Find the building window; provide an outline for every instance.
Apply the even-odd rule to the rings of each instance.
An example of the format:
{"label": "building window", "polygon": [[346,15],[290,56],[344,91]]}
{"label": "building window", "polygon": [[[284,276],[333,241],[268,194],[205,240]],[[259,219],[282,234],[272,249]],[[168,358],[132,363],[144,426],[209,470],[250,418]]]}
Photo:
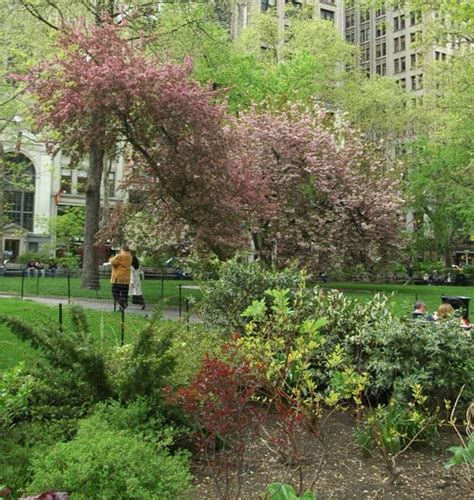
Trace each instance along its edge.
{"label": "building window", "polygon": [[346,29],[354,26],[355,24],[355,17],[354,13],[350,14],[346,14],[345,21],[345,27]]}
{"label": "building window", "polygon": [[376,43],[376,56],[377,58],[382,57],[386,55],[386,42]]}
{"label": "building window", "polygon": [[376,74],[381,75],[386,75],[386,62],[376,63]]}
{"label": "building window", "polygon": [[401,15],[394,18],[394,31],[397,31],[405,29],[405,16],[406,15],[402,14]]}
{"label": "building window", "polygon": [[422,19],[422,13],[419,11],[414,11],[410,12],[410,26],[413,26],[421,23]]}
{"label": "building window", "polygon": [[34,215],[35,179],[35,170],[31,161],[24,155],[20,153],[6,153],[5,158],[4,189],[4,209],[6,218],[13,223],[29,231],[33,231]]}
{"label": "building window", "polygon": [[397,81],[401,89],[406,90],[406,78],[402,78]]}
{"label": "building window", "polygon": [[370,46],[368,45],[364,45],[366,46],[362,47],[362,61],[365,62],[369,61],[370,59]]}
{"label": "building window", "polygon": [[71,194],[71,174],[69,173],[62,173],[61,175],[60,188],[60,192],[63,194]]}
{"label": "building window", "polygon": [[370,21],[370,9],[360,10],[360,22],[363,23],[369,21]]}
{"label": "building window", "polygon": [[78,194],[83,195],[86,193],[87,179],[87,177],[83,175],[78,175],[76,189]]}
{"label": "building window", "polygon": [[404,35],[394,39],[394,52],[398,52],[402,51],[406,49],[406,39],[405,35]]}
{"label": "building window", "polygon": [[355,42],[355,32],[352,31],[352,32],[346,34],[345,38],[348,43],[350,43],[354,44]]}
{"label": "building window", "polygon": [[445,61],[447,56],[447,54],[439,51],[435,51],[435,60],[438,61]]}
{"label": "building window", "polygon": [[398,73],[403,72],[406,70],[406,59],[405,57],[401,57],[394,60],[394,73]]}
{"label": "building window", "polygon": [[334,22],[335,13],[334,12],[326,9],[320,9],[320,17],[325,20],[327,20],[331,22]]}
{"label": "building window", "polygon": [[410,69],[414,70],[417,66],[417,55],[415,54],[411,54],[410,57]]}
{"label": "building window", "polygon": [[362,28],[360,32],[360,43],[362,43],[368,41],[369,41],[370,32],[370,28],[368,27],[366,28]]}
{"label": "building window", "polygon": [[378,38],[386,35],[386,25],[383,23],[378,23],[376,27],[376,38]]}
{"label": "building window", "polygon": [[382,7],[376,10],[375,14],[376,18],[378,18],[384,16],[386,12],[385,6],[382,6]]}
{"label": "building window", "polygon": [[115,195],[115,172],[110,172],[108,176],[108,193],[110,197],[114,197]]}
{"label": "building window", "polygon": [[419,90],[423,89],[423,74],[417,74],[419,75],[415,75],[411,76],[411,86],[412,90]]}

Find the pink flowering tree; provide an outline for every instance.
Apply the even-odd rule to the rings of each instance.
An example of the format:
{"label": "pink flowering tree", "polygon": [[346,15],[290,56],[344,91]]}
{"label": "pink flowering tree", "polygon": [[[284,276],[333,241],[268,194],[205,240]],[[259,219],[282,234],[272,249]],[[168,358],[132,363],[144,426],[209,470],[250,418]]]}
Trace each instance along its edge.
{"label": "pink flowering tree", "polygon": [[262,259],[280,266],[294,260],[309,268],[320,269],[346,268],[355,263],[363,263],[372,268],[379,262],[386,262],[400,247],[403,222],[401,218],[402,204],[399,188],[394,171],[388,171],[383,153],[345,124],[323,110],[302,110],[292,107],[287,111],[274,114],[250,114],[240,119],[241,133],[248,137],[255,169],[267,185],[267,194],[273,202],[273,211],[270,217],[263,215],[252,220],[251,230],[255,248]]}
{"label": "pink flowering tree", "polygon": [[[59,55],[46,63],[30,77],[32,91],[38,99],[37,125],[41,128],[52,129],[58,133],[61,147],[76,160],[98,152],[101,156],[114,154],[119,143],[131,145],[128,177],[125,185],[134,195],[133,211],[144,211],[156,220],[156,232],[186,233],[195,241],[207,247],[224,259],[237,248],[248,244],[248,237],[242,230],[241,225],[256,206],[263,207],[265,198],[245,153],[244,145],[223,105],[218,104],[218,94],[210,89],[204,89],[190,79],[191,63],[177,65],[146,55],[142,42],[129,43],[121,35],[121,29],[107,22],[99,26],[66,27],[59,38]],[[116,236],[124,220],[115,217],[106,236]]]}
{"label": "pink flowering tree", "polygon": [[187,242],[195,248],[211,250],[221,258],[227,258],[240,248],[248,248],[252,240],[259,258],[281,266],[296,258],[304,265],[319,268],[341,267],[356,262],[375,263],[386,258],[397,249],[401,225],[398,216],[401,204],[397,185],[391,172],[386,171],[382,155],[347,126],[335,124],[322,110],[318,113],[293,108],[278,114],[249,113],[238,120],[228,114],[216,91],[202,88],[190,78],[191,62],[179,66],[147,54],[141,42],[129,43],[121,35],[121,29],[108,23],[97,26],[65,29],[59,39],[60,55],[42,66],[31,78],[33,91],[39,99],[38,126],[52,128],[60,133],[61,146],[77,159],[96,151],[111,155],[120,143],[128,160],[128,173],[125,184],[131,196],[129,205],[117,210],[102,235],[117,238],[133,213],[147,214],[149,234]]}

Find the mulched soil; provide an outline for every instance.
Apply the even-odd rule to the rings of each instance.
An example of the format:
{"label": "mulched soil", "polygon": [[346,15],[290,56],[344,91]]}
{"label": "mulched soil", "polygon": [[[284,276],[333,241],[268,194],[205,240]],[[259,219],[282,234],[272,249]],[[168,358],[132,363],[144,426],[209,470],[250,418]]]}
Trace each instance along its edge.
{"label": "mulched soil", "polygon": [[[378,452],[369,457],[356,447],[353,437],[354,421],[348,414],[338,413],[328,418],[324,433],[325,447],[311,434],[303,429],[298,432],[297,440],[305,460],[302,470],[305,488],[310,486],[319,468],[321,468],[313,488],[318,500],[333,499],[428,499],[461,500],[474,499],[474,483],[467,479],[463,467],[446,470],[443,465],[451,454],[445,450],[451,446],[460,444],[454,432],[447,430],[442,432],[436,448],[420,446],[407,450],[397,461],[398,478],[390,485],[389,476],[384,460]],[[277,482],[285,482],[298,486],[298,471],[282,464],[264,444],[261,439],[256,439],[250,447],[247,459],[247,467],[242,479],[242,489],[237,498],[234,494],[228,498],[257,499],[270,483]],[[193,498],[206,499],[219,499],[220,495],[213,478],[213,472],[204,462],[195,459],[193,472],[196,478]],[[325,448],[326,452],[321,460]]]}

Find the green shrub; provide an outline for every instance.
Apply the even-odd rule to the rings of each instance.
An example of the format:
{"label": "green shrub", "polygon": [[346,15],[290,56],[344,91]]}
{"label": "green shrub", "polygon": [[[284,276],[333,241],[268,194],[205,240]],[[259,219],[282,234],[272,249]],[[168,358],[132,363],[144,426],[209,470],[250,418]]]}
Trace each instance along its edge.
{"label": "green shrub", "polygon": [[10,390],[0,397],[0,405],[10,405],[10,414],[15,413],[16,418],[55,418],[81,416],[91,404],[111,398],[127,402],[145,396],[157,402],[161,401],[162,388],[165,384],[165,378],[170,376],[174,368],[174,354],[169,353],[176,328],[169,324],[165,326],[148,323],[130,345],[107,352],[100,344],[96,336],[91,335],[86,318],[81,308],[73,308],[72,329],[61,331],[54,325],[46,325],[33,327],[16,318],[0,315],[0,321],[8,326],[12,332],[41,352],[42,356],[36,364],[17,377],[20,381],[14,383],[19,387],[24,387],[28,380],[28,405],[22,404],[28,411],[21,412],[21,397],[27,397],[10,383]]}
{"label": "green shrub", "polygon": [[46,452],[35,455],[32,461],[33,480],[28,488],[29,492],[36,493],[50,489],[68,491],[74,499],[107,498],[128,498],[132,499],[153,498],[175,498],[189,489],[191,478],[188,465],[188,457],[183,452],[172,456],[159,441],[144,440],[141,435],[125,430],[115,430],[104,420],[95,415],[82,421],[76,436],[72,441],[58,443]]}
{"label": "green shrub", "polygon": [[15,367],[10,370],[3,373],[0,377],[0,428],[6,428],[13,424],[15,421],[24,419],[28,417],[30,413],[30,409],[33,380],[32,376],[26,373],[24,363],[20,363]]}
{"label": "green shrub", "polygon": [[413,399],[409,403],[401,404],[393,398],[387,406],[379,405],[368,413],[363,424],[355,432],[356,443],[368,453],[377,448],[385,456],[396,454],[415,442],[432,441],[437,435],[437,428],[439,421],[436,415],[427,410],[425,406],[427,398],[423,395],[419,386],[414,386],[413,391]]}
{"label": "green shrub", "polygon": [[297,271],[295,267],[289,267],[283,270],[267,269],[258,262],[247,264],[242,264],[234,260],[221,263],[218,268],[218,279],[201,279],[200,283],[203,295],[200,305],[204,320],[209,326],[222,328],[227,332],[242,331],[246,321],[240,314],[255,300],[260,300],[267,289],[287,289],[296,290],[304,275]]}
{"label": "green shrub", "polygon": [[454,401],[464,384],[463,401],[470,401],[474,394],[474,346],[471,333],[461,329],[457,320],[441,323],[394,320],[385,325],[378,324],[358,338],[348,338],[346,344],[353,344],[353,352],[357,349],[359,356],[352,361],[369,373],[369,386],[373,395],[384,393],[390,394],[402,403],[410,400],[412,388],[417,384],[421,386],[432,408],[445,407],[445,400]]}

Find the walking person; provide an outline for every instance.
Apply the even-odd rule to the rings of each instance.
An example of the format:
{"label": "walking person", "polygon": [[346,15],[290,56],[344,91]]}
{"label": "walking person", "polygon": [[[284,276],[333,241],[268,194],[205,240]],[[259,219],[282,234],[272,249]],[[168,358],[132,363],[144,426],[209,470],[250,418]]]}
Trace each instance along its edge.
{"label": "walking person", "polygon": [[129,294],[132,298],[132,304],[141,305],[141,310],[145,310],[146,306],[143,296],[141,284],[141,273],[140,264],[139,260],[134,251],[132,251],[131,277],[130,281]]}
{"label": "walking person", "polygon": [[125,243],[120,247],[120,252],[109,260],[111,267],[112,296],[119,305],[120,311],[124,311],[128,305],[128,295],[131,273],[132,257],[129,248]]}

